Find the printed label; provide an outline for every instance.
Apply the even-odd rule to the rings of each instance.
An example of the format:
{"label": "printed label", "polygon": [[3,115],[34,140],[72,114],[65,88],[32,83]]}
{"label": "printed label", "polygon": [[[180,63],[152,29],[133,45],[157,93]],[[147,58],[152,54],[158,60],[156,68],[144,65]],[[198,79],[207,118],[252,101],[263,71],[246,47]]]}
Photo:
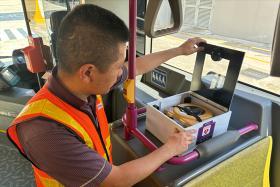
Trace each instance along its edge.
{"label": "printed label", "polygon": [[198,133],[197,140],[196,144],[202,143],[203,142],[211,138],[212,138],[214,130],[215,124],[215,123],[217,123],[212,120],[208,122],[203,124],[203,126],[199,128]]}
{"label": "printed label", "polygon": [[152,71],[151,82],[163,88],[166,88],[167,77],[167,73],[164,71],[157,69],[156,69]]}

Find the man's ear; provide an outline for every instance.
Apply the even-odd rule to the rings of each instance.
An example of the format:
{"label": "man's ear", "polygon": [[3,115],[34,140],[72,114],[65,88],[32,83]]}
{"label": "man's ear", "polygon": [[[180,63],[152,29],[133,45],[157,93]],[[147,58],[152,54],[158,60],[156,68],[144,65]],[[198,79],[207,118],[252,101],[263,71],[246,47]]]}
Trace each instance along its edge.
{"label": "man's ear", "polygon": [[88,83],[93,82],[94,78],[94,75],[96,75],[97,69],[93,64],[86,64],[82,65],[79,69],[79,76],[82,81],[86,83]]}

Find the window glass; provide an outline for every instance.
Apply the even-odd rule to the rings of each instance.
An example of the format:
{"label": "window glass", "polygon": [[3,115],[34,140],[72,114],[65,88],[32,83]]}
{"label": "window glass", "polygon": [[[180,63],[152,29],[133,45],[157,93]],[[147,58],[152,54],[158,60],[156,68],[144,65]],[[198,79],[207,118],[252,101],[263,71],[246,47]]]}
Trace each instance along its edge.
{"label": "window glass", "polygon": [[79,0],[42,0],[43,14],[46,19],[45,18],[46,26],[47,28],[49,33],[53,32],[51,31],[50,16],[53,12],[61,11],[65,11],[73,9],[74,7],[80,3]]}
{"label": "window glass", "polygon": [[[11,62],[12,52],[16,49],[20,49],[25,47],[28,45],[27,34],[28,36],[21,0],[16,0],[10,1],[6,0],[4,1],[0,1],[0,60],[3,62]],[[50,23],[49,19],[52,12],[62,10],[67,10],[66,0],[25,0],[26,9],[30,27],[32,32],[32,36],[38,36],[42,37],[45,45],[50,45],[50,36],[49,38],[50,30]],[[78,4],[79,4],[79,0],[68,0],[70,9]]]}
{"label": "window glass", "polygon": [[141,0],[137,1],[137,33],[137,52],[144,56],[145,53],[145,42],[146,38],[144,32],[144,21],[146,5],[146,0]]}
{"label": "window glass", "polygon": [[22,9],[21,2],[20,0],[16,0],[10,1],[6,0],[4,1],[0,1],[0,61],[4,63],[11,63],[12,61],[11,57],[12,55],[13,50],[25,47],[29,44],[26,38],[27,34],[27,32]]}
{"label": "window glass", "polygon": [[[243,0],[245,1],[233,0],[226,1],[220,0],[182,0],[183,8],[183,25],[181,29],[178,33],[171,35],[153,39],[153,52],[178,46],[189,38],[194,37],[200,37],[204,39],[209,43],[216,45],[243,51],[245,52],[245,56],[239,78],[240,81],[280,95],[280,78],[269,76],[270,69],[271,51],[275,26],[279,5],[279,0]],[[169,64],[185,71],[192,73],[194,66],[196,54],[188,56],[183,56],[177,57],[167,62]],[[167,7],[166,10],[160,9],[157,24],[160,29],[160,24],[172,21],[170,10]],[[222,74],[222,71],[217,72],[220,63],[216,63],[216,68],[211,67],[209,70],[205,70],[204,74],[214,71],[215,73]],[[167,4],[169,2],[162,2]],[[165,17],[169,15],[168,19]]]}

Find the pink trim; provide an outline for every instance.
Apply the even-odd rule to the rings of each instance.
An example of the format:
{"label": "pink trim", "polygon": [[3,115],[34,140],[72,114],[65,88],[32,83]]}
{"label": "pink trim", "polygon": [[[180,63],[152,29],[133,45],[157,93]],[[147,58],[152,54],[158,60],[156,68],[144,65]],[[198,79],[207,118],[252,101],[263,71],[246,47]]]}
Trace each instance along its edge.
{"label": "pink trim", "polygon": [[258,129],[258,125],[256,123],[250,122],[248,123],[247,123],[246,127],[243,128],[238,130],[241,136],[242,135],[243,135],[254,130],[257,130]]}

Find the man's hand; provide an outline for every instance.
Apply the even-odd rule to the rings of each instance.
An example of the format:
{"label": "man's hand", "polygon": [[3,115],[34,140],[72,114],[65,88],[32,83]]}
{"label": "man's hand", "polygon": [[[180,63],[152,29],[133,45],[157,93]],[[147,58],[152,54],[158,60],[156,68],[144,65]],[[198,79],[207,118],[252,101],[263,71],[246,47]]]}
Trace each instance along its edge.
{"label": "man's hand", "polygon": [[[206,41],[200,38],[195,37],[197,38],[193,38],[189,39],[178,47],[158,52],[143,56],[137,58],[136,69],[136,75],[138,75],[143,74],[152,70],[157,67],[161,64],[171,59],[180,55],[189,55],[195,53],[195,52],[203,50],[203,47],[198,47],[198,44],[202,42],[206,44]],[[128,66],[127,64],[124,65]]]}
{"label": "man's hand", "polygon": [[166,143],[162,146],[149,154],[145,156],[132,161],[130,161],[119,166],[113,165],[110,174],[106,178],[99,186],[102,187],[120,187],[131,186],[145,178],[158,168],[165,162],[174,156],[178,155],[187,150],[188,146],[193,140],[193,133],[195,133],[195,130],[189,130],[191,131],[177,132],[172,134]]}
{"label": "man's hand", "polygon": [[169,150],[172,154],[174,156],[178,155],[184,152],[188,149],[188,145],[191,144],[194,138],[193,134],[196,132],[193,128],[193,130],[186,131],[176,132],[170,136],[168,140],[165,145],[169,147]]}
{"label": "man's hand", "polygon": [[200,39],[202,38],[194,37],[196,38],[191,38],[189,39],[177,48],[179,52],[180,55],[189,55],[199,51],[203,50],[203,47],[198,47],[198,44],[201,43],[207,43],[206,40]]}

